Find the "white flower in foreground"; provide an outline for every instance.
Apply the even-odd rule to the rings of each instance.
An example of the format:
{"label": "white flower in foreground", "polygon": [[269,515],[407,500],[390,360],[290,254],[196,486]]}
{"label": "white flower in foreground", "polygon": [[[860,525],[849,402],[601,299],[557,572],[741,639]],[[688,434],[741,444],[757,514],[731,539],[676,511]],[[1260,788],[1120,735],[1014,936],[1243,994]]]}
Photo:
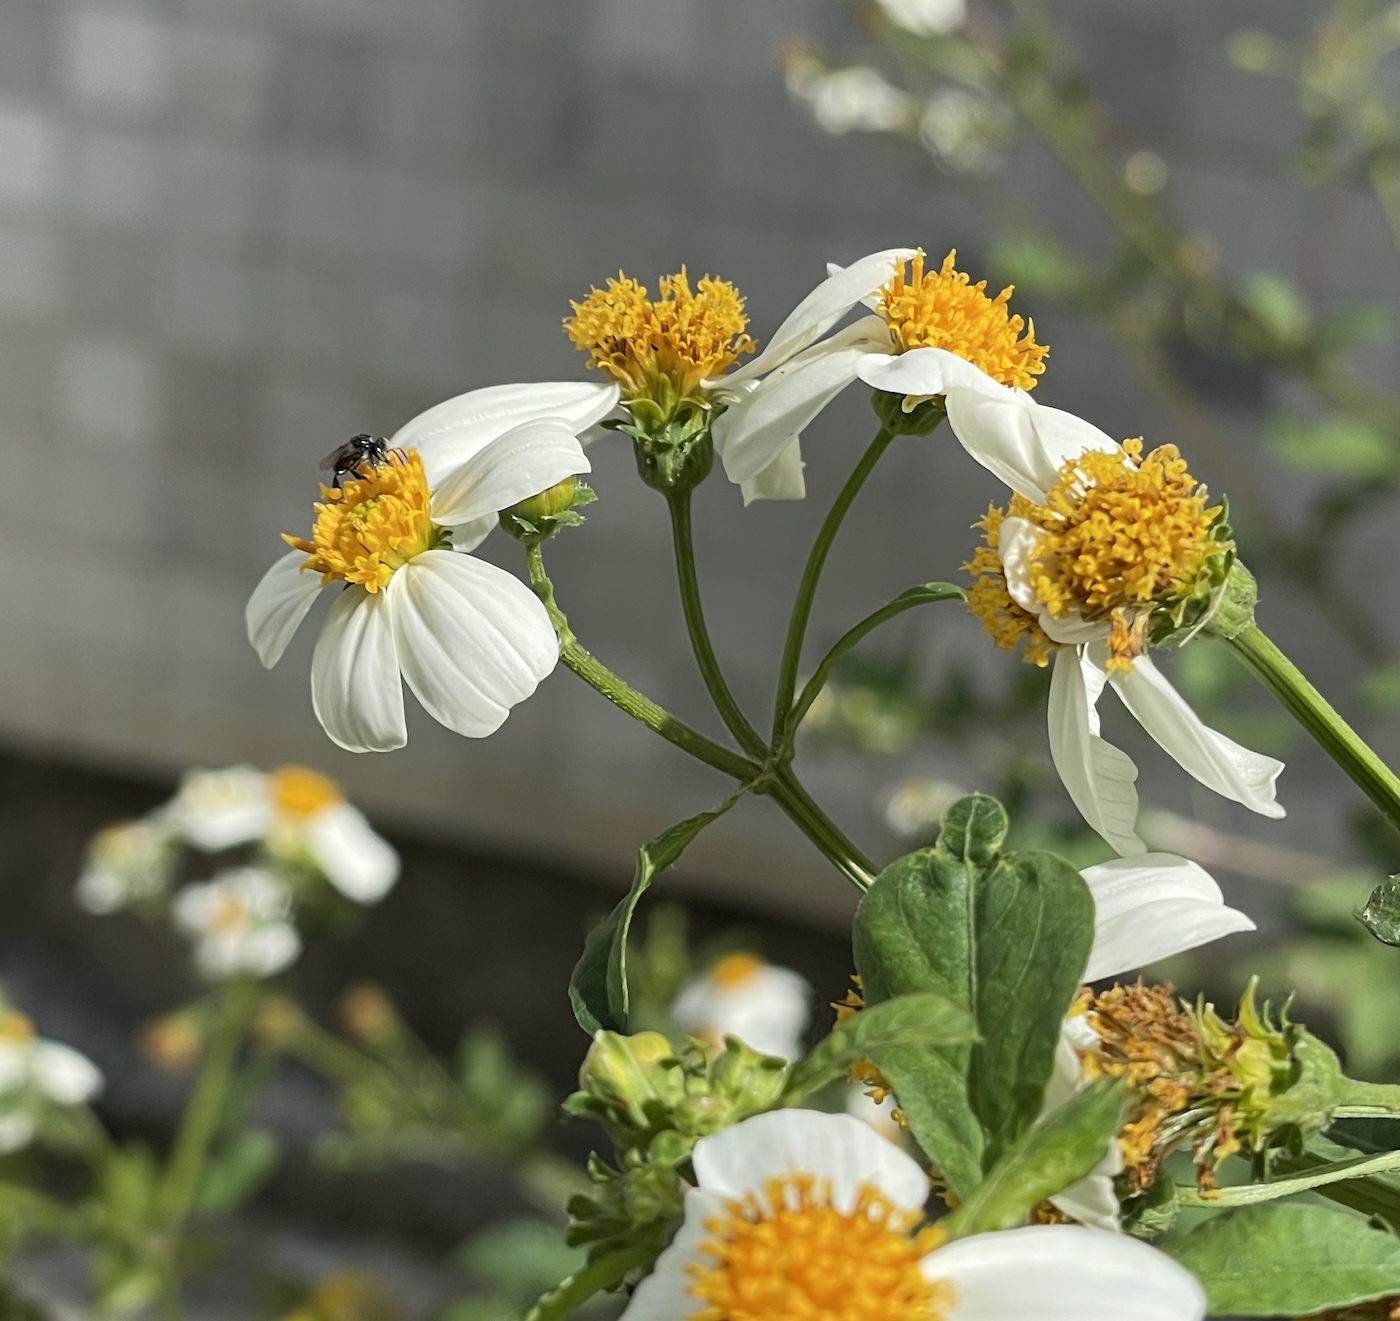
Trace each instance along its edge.
{"label": "white flower in foreground", "polygon": [[773,966],[751,953],[735,953],[721,959],[702,976],[690,981],[681,991],[671,1009],[678,1026],[717,1045],[727,1036],[735,1036],[754,1051],[793,1062],[802,1055],[802,1037],[810,1017],[810,988],[801,976],[789,969]]}
{"label": "white flower in foreground", "polygon": [[[906,410],[955,386],[1015,399],[1034,385],[1047,350],[1034,340],[1034,327],[1008,312],[1009,287],[994,298],[953,268],[955,253],[949,253],[939,270],[925,271],[922,251],[900,247],[872,254],[843,269],[830,266],[830,276],[800,302],[759,355],[727,375],[707,382],[730,407],[715,423],[714,438],[728,477],[743,488],[745,499],[800,499],[805,493],[799,442],[802,431],[838,393],[858,379],[880,391],[903,396]],[[828,336],[832,328],[860,303],[874,307],[875,312]]]}
{"label": "white flower in foreground", "polygon": [[11,1009],[0,1018],[0,1154],[20,1149],[32,1140],[44,1105],[71,1106],[86,1104],[100,1093],[104,1079],[95,1065],[79,1052],[62,1043],[37,1038],[29,1018]]}
{"label": "white flower in foreground", "polygon": [[291,922],[292,897],[288,886],[275,874],[262,868],[246,867],[224,871],[207,882],[188,885],[175,894],[171,911],[176,926],[195,941],[195,962],[204,975],[217,981],[243,972],[267,977],[287,967],[300,953],[301,941]]}
{"label": "white flower in foreground", "polygon": [[966,0],[877,0],[890,22],[916,35],[925,36],[946,35],[961,30],[966,18]]}
{"label": "white flower in foreground", "polygon": [[176,847],[174,836],[165,822],[151,818],[117,823],[102,830],[91,841],[76,889],[77,903],[89,913],[105,914],[117,911],[131,904],[164,895],[170,883]]}
{"label": "white flower in foreground", "polygon": [[1042,664],[1055,653],[1048,717],[1052,757],[1067,791],[1086,821],[1120,854],[1142,853],[1145,847],[1136,834],[1136,767],[1128,756],[1101,737],[1096,706],[1106,684],[1159,745],[1202,784],[1264,816],[1282,817],[1274,787],[1283,763],[1251,751],[1204,725],[1146,654],[1150,632],[1156,626],[1184,627],[1207,617],[1232,545],[1221,538],[1218,515],[1172,445],[1141,455],[1141,441],[1119,443],[1073,415],[1017,398],[955,388],[947,393],[948,420],[966,450],[1014,492],[1007,510],[993,506],[980,524],[987,537],[967,568],[978,576],[968,602],[1000,647],[1024,644],[1026,659]]}
{"label": "white flower in foreground", "polygon": [[[1086,983],[1119,976],[1235,933],[1253,930],[1256,926],[1247,915],[1226,905],[1218,884],[1196,863],[1172,854],[1157,853],[1118,859],[1088,868],[1081,873],[1095,901],[1095,934],[1085,979]],[[1117,1229],[1120,1208],[1112,1180],[1124,1167],[1116,1138],[1094,1172],[1052,1199],[1058,1209],[1081,1223],[1103,1229]],[[1078,1050],[1095,1045],[1094,1033],[1082,1016],[1075,1015],[1066,1021],[1045,1103],[1047,1113],[1067,1101],[1085,1082]]]}
{"label": "white flower in foreground", "polygon": [[312,660],[312,707],[332,740],[350,751],[387,751],[406,744],[402,679],[434,718],[459,734],[480,738],[500,728],[512,706],[529,696],[558,661],[557,641],[544,606],[515,576],[467,554],[486,537],[500,512],[590,468],[577,435],[614,408],[618,393],[612,386],[546,383],[492,387],[446,401],[409,422],[389,440],[387,461],[365,464],[337,487],[324,487],[311,541],[286,538],[296,548],[272,565],[247,603],[248,634],[265,667],[275,666],[323,586],[338,585]]}
{"label": "white flower in foreground", "polygon": [[1072,1226],[1039,1226],[974,1236],[943,1245],[941,1230],[919,1228],[931,1185],[917,1163],[851,1116],[788,1109],[757,1116],[696,1143],[693,1160],[698,1186],[686,1193],[685,1221],[649,1276],[639,1284],[624,1314],[628,1321],[679,1321],[692,1317],[753,1321],[816,1316],[838,1321],[998,1321],[1050,1313],[1083,1321],[1200,1321],[1206,1308],[1202,1288],[1188,1272],[1142,1241]]}

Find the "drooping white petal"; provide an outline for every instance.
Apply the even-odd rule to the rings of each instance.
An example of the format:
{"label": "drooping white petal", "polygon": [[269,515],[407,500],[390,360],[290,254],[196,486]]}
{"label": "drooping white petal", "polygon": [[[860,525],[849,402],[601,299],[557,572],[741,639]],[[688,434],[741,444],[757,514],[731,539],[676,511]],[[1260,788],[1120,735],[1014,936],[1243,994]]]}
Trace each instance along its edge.
{"label": "drooping white petal", "polygon": [[402,690],[388,603],[384,591],[372,595],[359,586],[346,586],[335,599],[313,654],[311,676],[313,709],[331,740],[348,751],[386,751],[403,746],[407,739]]}
{"label": "drooping white petal", "polygon": [[671,1243],[659,1256],[652,1272],[638,1284],[621,1316],[626,1321],[680,1321],[703,1308],[703,1303],[689,1292],[693,1278],[687,1268],[706,1258],[702,1251],[703,1244],[712,1237],[706,1223],[724,1213],[724,1199],[704,1189],[691,1188],[686,1191],[684,1220]]}
{"label": "drooping white petal", "polygon": [[1203,1321],[1206,1305],[1204,1290],[1191,1274],[1160,1251],[1135,1238],[1072,1226],[1034,1226],[965,1237],[938,1249],[923,1260],[925,1275],[952,1283],[953,1300],[944,1313],[948,1321],[1010,1321],[1032,1317],[1039,1321]]}
{"label": "drooping white petal", "polygon": [[809,293],[783,322],[760,354],[721,380],[727,388],[758,377],[773,370],[812,345],[849,311],[892,279],[897,265],[915,256],[914,249],[895,248],[874,253],[836,271]]}
{"label": "drooping white petal", "polygon": [[275,666],[322,588],[319,575],[301,570],[307,559],[305,552],[294,550],[280,558],[267,570],[250,597],[245,608],[245,618],[248,638],[266,669]]}
{"label": "drooping white petal", "polygon": [[799,500],[805,498],[804,462],[801,456],[800,439],[794,439],[770,464],[753,478],[741,483],[741,492],[746,506],[756,500]]}
{"label": "drooping white petal", "polygon": [[576,435],[606,416],[617,404],[619,393],[617,385],[588,382],[539,382],[493,386],[474,390],[439,404],[411,420],[390,438],[390,447],[418,451],[430,484],[434,488],[459,465],[504,432],[525,421],[553,416],[569,425]]}
{"label": "drooping white petal", "polygon": [[1081,873],[1095,900],[1095,936],[1089,964],[1083,978],[1087,981],[1116,977],[1237,932],[1253,930],[1256,925],[1247,915],[1226,905],[1220,887],[1204,869],[1186,858],[1166,853],[1152,853],[1114,860],[1087,868]]}
{"label": "drooping white petal", "polygon": [[314,814],[304,825],[306,847],[332,885],[350,900],[362,904],[375,903],[385,895],[398,878],[400,867],[398,853],[373,829],[358,808],[342,800]]}
{"label": "drooping white petal", "polygon": [[897,394],[915,396],[936,396],[956,387],[998,398],[1017,401],[1023,398],[1021,393],[999,383],[969,361],[945,349],[928,347],[909,350],[882,360],[873,357],[861,366],[860,379],[874,388]]}
{"label": "drooping white petal", "polygon": [[1084,620],[1077,610],[1072,610],[1063,618],[1058,618],[1042,606],[1035,588],[1035,570],[1043,539],[1042,532],[1026,519],[1008,516],[999,527],[997,549],[1008,591],[1016,603],[1029,612],[1037,615],[1040,628],[1052,640],[1066,646],[1077,646],[1107,638],[1111,628],[1108,620],[1092,621]]}
{"label": "drooping white petal", "polygon": [[1112,676],[1111,683],[1127,708],[1154,740],[1192,776],[1221,795],[1267,817],[1282,818],[1286,812],[1275,800],[1276,781],[1285,764],[1277,760],[1251,751],[1206,726],[1148,656],[1140,656],[1127,672]]}
{"label": "drooping white petal", "polygon": [[1135,784],[1138,769],[1127,755],[1101,737],[1096,707],[1105,679],[1104,672],[1071,647],[1056,654],[1048,704],[1048,728],[1052,760],[1069,795],[1087,823],[1120,855],[1141,855],[1147,850],[1135,832],[1138,802]]}
{"label": "drooping white petal", "polygon": [[955,386],[946,392],[949,423],[962,445],[973,458],[1014,491],[1041,505],[1058,479],[1060,467],[1068,460],[1091,450],[1113,453],[1122,449],[1117,442],[1097,428],[1070,413],[1042,406],[1025,396],[1015,397],[1015,392],[999,395]]}
{"label": "drooping white petal", "polygon": [[405,679],[422,705],[442,724],[467,737],[482,737],[500,728],[512,706],[528,697],[558,662],[558,641],[544,606],[530,589],[506,571],[469,556],[432,550],[418,556],[395,573],[386,590],[391,606],[393,635]]}
{"label": "drooping white petal", "polygon": [[589,472],[592,468],[570,424],[556,417],[526,421],[504,432],[461,463],[433,490],[431,509],[432,520],[441,525],[466,524],[492,516],[555,485],[569,476]]}
{"label": "drooping white petal", "polygon": [[52,1101],[64,1105],[83,1105],[99,1094],[103,1086],[103,1076],[91,1060],[67,1045],[52,1041],[38,1041],[33,1048],[30,1061],[30,1074],[39,1091]]}
{"label": "drooping white petal", "polygon": [[787,1175],[807,1174],[830,1183],[832,1207],[846,1214],[855,1208],[862,1187],[873,1186],[896,1206],[910,1210],[921,1209],[929,1193],[929,1181],[917,1163],[853,1116],[789,1108],[759,1115],[697,1142],[692,1159],[700,1188],[728,1199],[741,1199],[750,1194],[766,1207],[768,1181]]}

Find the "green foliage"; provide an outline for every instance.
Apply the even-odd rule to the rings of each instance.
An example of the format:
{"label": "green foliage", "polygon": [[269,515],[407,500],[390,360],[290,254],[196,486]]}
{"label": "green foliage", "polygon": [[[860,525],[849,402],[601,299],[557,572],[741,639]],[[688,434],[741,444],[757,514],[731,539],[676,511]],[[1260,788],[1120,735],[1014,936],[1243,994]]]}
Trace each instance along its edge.
{"label": "green foliage", "polygon": [[1068,297],[1078,285],[1080,276],[1077,266],[1058,245],[1037,237],[1017,236],[998,241],[988,253],[988,265],[999,278],[1015,285],[1023,295],[1040,295],[1050,299]]}
{"label": "green foliage", "polygon": [[1159,1245],[1197,1277],[1206,1289],[1210,1313],[1223,1316],[1300,1316],[1400,1293],[1400,1243],[1392,1234],[1372,1228],[1365,1219],[1344,1211],[1312,1203],[1249,1206],[1215,1215],[1189,1231],[1160,1240]]}
{"label": "green foliage", "polygon": [[1244,302],[1261,324],[1279,341],[1289,344],[1300,344],[1307,338],[1312,326],[1312,317],[1301,291],[1290,281],[1273,272],[1255,272],[1246,278],[1242,292]]}
{"label": "green foliage", "polygon": [[978,1041],[929,1051],[895,1047],[879,1051],[874,1059],[893,1086],[915,1136],[959,1198],[967,1195],[1040,1113],[1063,1021],[1080,984],[1093,936],[1093,902],[1080,875],[1065,861],[1046,853],[1001,854],[1008,818],[997,801],[977,794],[950,808],[936,847],[909,855],[886,867],[862,901],[854,926],[854,954],[869,1005],[912,992],[936,992],[966,1009],[977,1027]]}
{"label": "green foliage", "polygon": [[249,1128],[235,1132],[223,1148],[212,1152],[205,1167],[195,1199],[194,1210],[205,1213],[219,1213],[234,1209],[246,1202],[272,1173],[280,1157],[280,1145],[273,1134],[264,1129]]}
{"label": "green foliage", "polygon": [[1272,450],[1279,459],[1294,468],[1342,477],[1379,478],[1395,476],[1400,463],[1395,436],[1362,419],[1339,415],[1309,423],[1291,418],[1278,419],[1267,432]]}

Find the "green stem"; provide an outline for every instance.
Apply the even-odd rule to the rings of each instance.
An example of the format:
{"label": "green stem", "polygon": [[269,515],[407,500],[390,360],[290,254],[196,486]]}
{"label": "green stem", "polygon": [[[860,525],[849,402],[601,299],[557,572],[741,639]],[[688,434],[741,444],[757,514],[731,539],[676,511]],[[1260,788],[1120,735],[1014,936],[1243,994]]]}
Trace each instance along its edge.
{"label": "green stem", "polygon": [[1400,1170],[1400,1152],[1385,1152],[1318,1167],[1308,1173],[1255,1184],[1244,1184],[1203,1193],[1194,1188],[1178,1186],[1177,1199],[1183,1206],[1219,1209],[1256,1204],[1339,1183]]}
{"label": "green stem", "polygon": [[728,686],[713,648],[704,616],[694,554],[691,514],[691,490],[687,488],[665,492],[671,519],[673,549],[681,601],[692,650],[707,690],[725,726],[749,755],[761,759],[766,758],[769,749],[745,716]]}
{"label": "green stem", "polygon": [[691,755],[740,782],[750,782],[761,774],[761,767],[704,736],[676,718],[632,687],[600,662],[579,644],[554,596],[553,585],[545,570],[541,547],[536,543],[526,546],[527,563],[531,584],[547,609],[559,640],[561,661],[575,674],[627,714]]}
{"label": "green stem", "polygon": [[655,1247],[639,1246],[622,1249],[606,1254],[565,1280],[540,1298],[525,1315],[524,1321],[564,1321],[594,1294],[619,1285],[632,1270],[647,1266],[655,1255]]}
{"label": "green stem", "polygon": [[1400,1119],[1400,1085],[1366,1082],[1343,1077],[1341,1081],[1339,1103],[1333,1114],[1333,1118],[1389,1118]]}
{"label": "green stem", "polygon": [[812,798],[788,765],[783,764],[778,767],[770,794],[790,818],[843,874],[862,892],[869,888],[879,870],[836,825]]}
{"label": "green stem", "polygon": [[1400,780],[1335,710],[1278,647],[1252,622],[1227,638],[1230,645],[1259,680],[1275,694],[1282,704],[1354,781],[1394,827],[1400,832]]}
{"label": "green stem", "polygon": [[850,506],[894,437],[894,433],[882,426],[841,489],[819,530],[808,557],[792,609],[781,663],[774,711],[773,736],[776,745],[782,740],[796,690],[797,677],[805,635],[818,585],[828,554]]}

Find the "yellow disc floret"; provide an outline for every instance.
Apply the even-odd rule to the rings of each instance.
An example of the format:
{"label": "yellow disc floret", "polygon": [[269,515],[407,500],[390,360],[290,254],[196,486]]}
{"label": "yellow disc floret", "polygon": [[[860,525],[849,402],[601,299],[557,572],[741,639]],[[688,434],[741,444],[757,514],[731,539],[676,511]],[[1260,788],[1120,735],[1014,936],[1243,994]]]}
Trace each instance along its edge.
{"label": "yellow disc floret", "polygon": [[370,594],[382,590],[398,567],[446,540],[444,530],[432,523],[429,512],[431,493],[421,460],[415,451],[392,451],[386,461],[377,465],[362,464],[356,477],[346,479],[338,486],[322,486],[322,502],[316,505],[317,516],[311,541],[284,535],[285,542],[309,555],[305,568],[322,574],[324,584],[336,580],[362,585]]}
{"label": "yellow disc floret", "polygon": [[953,269],[957,251],[950,251],[937,272],[926,272],[922,249],[913,258],[909,275],[901,262],[893,280],[881,290],[879,309],[902,350],[930,347],[945,349],[965,359],[1005,386],[1030,390],[1044,369],[1048,347],[1035,342],[1033,323],[1009,312],[1008,305],[1013,289],[1010,285],[993,298],[987,295],[985,280],[972,285],[969,275]]}
{"label": "yellow disc floret", "polygon": [[743,299],[732,284],[706,275],[693,292],[684,267],[678,274],[661,278],[659,298],[651,299],[643,285],[620,273],[601,290],[595,287],[582,302],[571,303],[574,314],[563,322],[572,344],[590,355],[590,364],[619,382],[626,400],[649,399],[669,413],[682,401],[703,402],[702,381],[725,371],[742,354],[754,351],[754,342],[747,334]]}
{"label": "yellow disc floret", "polygon": [[726,990],[739,990],[754,983],[768,966],[763,959],[749,952],[736,952],[721,959],[709,970],[708,979],[713,985]]}
{"label": "yellow disc floret", "polygon": [[832,1206],[829,1187],[805,1174],[769,1180],[763,1201],[752,1195],[728,1204],[724,1214],[705,1222],[710,1237],[700,1250],[712,1260],[691,1264],[689,1293],[703,1304],[690,1321],[938,1321],[953,1301],[949,1283],[925,1278],[920,1260],[942,1242],[943,1234],[936,1227],[916,1231],[920,1215],[894,1207],[876,1188],[865,1186],[849,1212]]}
{"label": "yellow disc floret", "polygon": [[[974,551],[973,558],[961,567],[975,577],[967,593],[968,607],[983,623],[988,632],[999,647],[1010,651],[1025,641],[1024,660],[1043,667],[1056,646],[1043,631],[1036,616],[1015,601],[1009,591],[999,552],[999,531],[1008,513],[991,504],[985,516],[974,525],[984,531],[984,543]],[[1023,497],[1014,497],[1013,512],[1019,512],[1018,503]]]}
{"label": "yellow disc floret", "polygon": [[306,819],[341,801],[343,796],[338,784],[328,777],[304,767],[289,764],[269,774],[269,787],[274,807],[280,815],[301,819]]}

